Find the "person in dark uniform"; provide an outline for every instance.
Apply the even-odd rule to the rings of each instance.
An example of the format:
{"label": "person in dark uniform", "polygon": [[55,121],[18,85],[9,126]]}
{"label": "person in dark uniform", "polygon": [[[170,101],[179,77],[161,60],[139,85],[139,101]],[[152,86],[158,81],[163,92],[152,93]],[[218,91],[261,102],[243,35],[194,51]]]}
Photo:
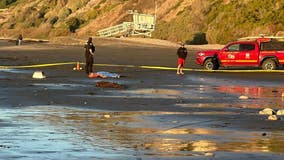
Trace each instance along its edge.
{"label": "person in dark uniform", "polygon": [[85,71],[87,75],[88,73],[88,75],[92,73],[93,73],[93,68],[94,58],[95,46],[92,41],[92,37],[89,37],[89,38],[85,46],[85,56],[86,60]]}
{"label": "person in dark uniform", "polygon": [[177,51],[178,59],[177,74],[179,75],[183,75],[184,73],[183,74],[183,69],[187,55],[187,50],[184,45],[185,44],[181,44],[181,48],[180,46]]}

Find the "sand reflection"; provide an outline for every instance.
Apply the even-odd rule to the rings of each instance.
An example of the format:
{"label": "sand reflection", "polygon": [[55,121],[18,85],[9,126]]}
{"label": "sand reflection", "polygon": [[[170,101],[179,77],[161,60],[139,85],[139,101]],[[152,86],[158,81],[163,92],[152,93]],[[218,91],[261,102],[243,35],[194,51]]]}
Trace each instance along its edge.
{"label": "sand reflection", "polygon": [[248,96],[251,103],[247,103],[250,105],[245,105],[245,107],[254,108],[283,108],[283,102],[282,93],[284,93],[284,87],[280,86],[270,87],[272,86],[243,86],[237,85],[239,86],[220,86],[215,88],[215,90],[222,93],[233,94],[238,96],[243,95]]}

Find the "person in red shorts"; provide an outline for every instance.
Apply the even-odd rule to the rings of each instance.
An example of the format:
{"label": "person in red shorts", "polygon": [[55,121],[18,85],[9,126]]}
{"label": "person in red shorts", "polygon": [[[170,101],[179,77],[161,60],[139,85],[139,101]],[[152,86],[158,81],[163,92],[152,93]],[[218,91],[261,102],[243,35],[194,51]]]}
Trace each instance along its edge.
{"label": "person in red shorts", "polygon": [[179,75],[183,75],[184,73],[183,74],[183,69],[187,55],[187,50],[184,45],[185,44],[181,44],[181,48],[180,46],[177,51],[178,59],[177,74]]}

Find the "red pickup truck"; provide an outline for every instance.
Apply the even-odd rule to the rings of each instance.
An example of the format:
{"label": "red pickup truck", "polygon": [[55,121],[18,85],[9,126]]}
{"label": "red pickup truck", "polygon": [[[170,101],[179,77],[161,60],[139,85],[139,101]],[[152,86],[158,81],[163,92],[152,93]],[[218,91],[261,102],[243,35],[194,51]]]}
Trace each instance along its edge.
{"label": "red pickup truck", "polygon": [[240,67],[244,66],[257,67],[261,67],[265,70],[276,70],[279,66],[284,65],[284,37],[261,37],[257,38],[253,37],[249,38],[246,38],[242,38],[237,41],[228,44],[222,49],[218,50],[214,50],[198,51],[195,56],[197,64],[198,64],[204,67],[204,69],[211,70],[216,70],[220,67],[236,66]]}

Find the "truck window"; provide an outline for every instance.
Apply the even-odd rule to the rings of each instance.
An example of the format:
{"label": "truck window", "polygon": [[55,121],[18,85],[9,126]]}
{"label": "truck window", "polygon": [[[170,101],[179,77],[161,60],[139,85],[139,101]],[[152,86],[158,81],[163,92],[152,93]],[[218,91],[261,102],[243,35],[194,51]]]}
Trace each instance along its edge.
{"label": "truck window", "polygon": [[255,44],[240,44],[240,49],[239,47],[240,51],[248,51],[255,50]]}
{"label": "truck window", "polygon": [[241,44],[234,44],[227,47],[228,52],[229,51],[239,51],[240,45]]}
{"label": "truck window", "polygon": [[278,41],[272,41],[270,42],[264,42],[260,43],[260,49],[263,51],[269,51],[267,50],[272,51],[280,50],[283,51],[284,49],[284,42]]}

